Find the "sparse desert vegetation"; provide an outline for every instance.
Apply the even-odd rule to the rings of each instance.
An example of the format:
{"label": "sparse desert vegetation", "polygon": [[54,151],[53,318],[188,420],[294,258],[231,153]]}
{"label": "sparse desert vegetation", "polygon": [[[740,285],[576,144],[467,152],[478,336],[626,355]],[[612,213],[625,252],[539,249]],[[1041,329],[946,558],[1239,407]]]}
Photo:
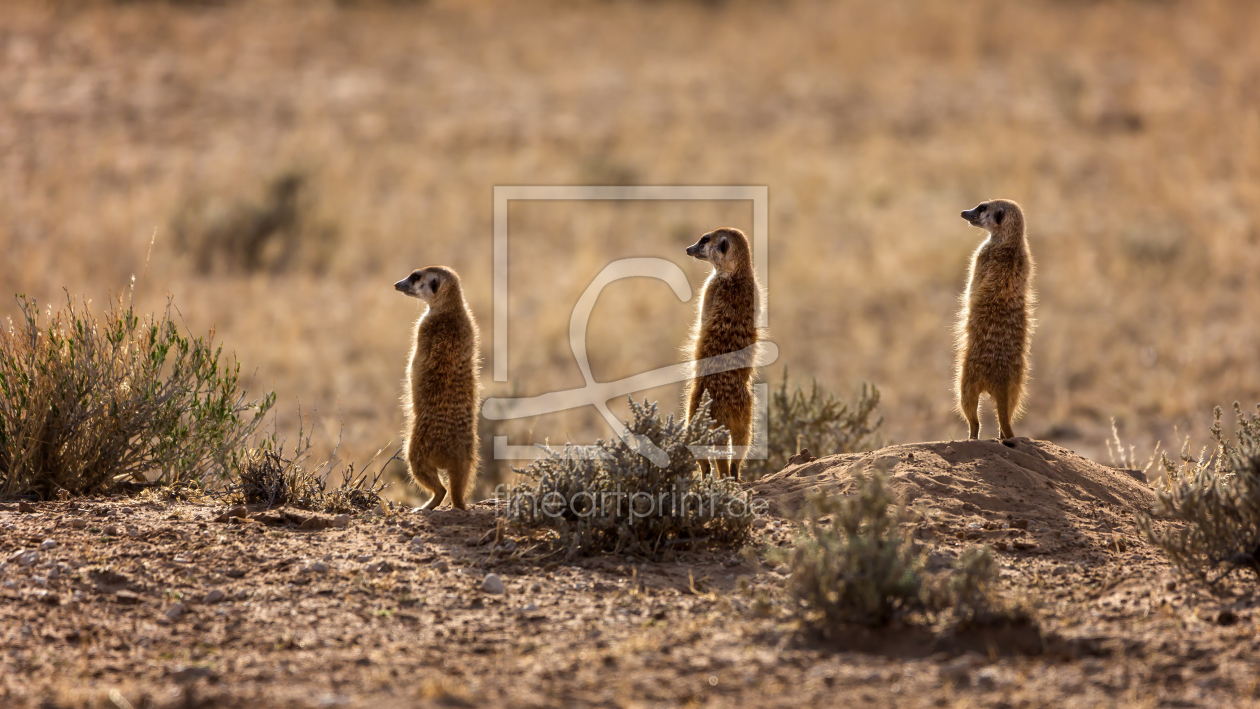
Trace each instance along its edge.
{"label": "sparse desert vegetation", "polygon": [[1215,450],[1195,458],[1188,456],[1178,464],[1165,460],[1167,479],[1157,492],[1155,516],[1171,519],[1180,524],[1157,531],[1151,516],[1138,518],[1143,534],[1164,551],[1176,566],[1188,574],[1213,583],[1238,570],[1248,571],[1260,581],[1260,414],[1247,415],[1234,403],[1237,424],[1236,443],[1223,432],[1220,407],[1215,410],[1215,422],[1211,432],[1216,445]]}
{"label": "sparse desert vegetation", "polygon": [[[292,0],[21,0],[0,5],[0,707],[56,708],[534,706],[1248,707],[1259,703],[1256,418],[1240,408],[1199,439],[1217,402],[1260,400],[1260,44],[1260,5],[1242,0],[707,2]],[[402,381],[418,306],[391,286],[417,266],[452,266],[481,327],[485,397],[528,397],[584,385],[569,333],[573,306],[602,268],[620,257],[668,258],[698,287],[708,270],[682,253],[703,232],[725,224],[752,233],[758,216],[744,201],[513,201],[509,206],[507,381],[494,382],[493,190],[496,185],[767,185],[769,339],[780,356],[757,376],[768,388],[767,461],[749,460],[744,484],[697,476],[685,446],[722,439],[702,421],[681,423],[681,382],[610,402],[631,429],[670,451],[667,468],[651,468],[622,441],[604,442],[605,460],[581,460],[565,447],[611,436],[592,406],[512,422],[482,419],[480,500],[504,482],[536,495],[685,490],[764,505],[759,515],[675,515],[631,528],[625,517],[528,516],[501,500],[421,514],[400,460]],[[1010,442],[968,441],[953,399],[954,322],[970,256],[982,237],[957,212],[995,196],[1017,200],[1027,213],[1039,298],[1027,411]],[[597,300],[585,340],[594,379],[607,383],[680,362],[696,306],[650,278],[614,282]],[[548,442],[555,453],[518,472],[492,457],[497,435],[514,445]]]}
{"label": "sparse desert vegetation", "polygon": [[[551,529],[558,535],[554,543],[570,558],[602,553],[630,555],[652,560],[672,559],[680,548],[711,546],[739,549],[748,539],[757,510],[735,479],[701,475],[692,446],[716,447],[729,443],[730,435],[708,415],[710,401],[706,395],[695,415],[683,422],[671,415],[662,417],[657,405],[630,401],[631,419],[626,422],[626,438],[599,441],[593,449],[552,449],[522,471],[521,481],[505,495],[508,520],[526,529]],[[653,445],[664,458],[662,467],[640,452]]]}
{"label": "sparse desert vegetation", "polygon": [[910,533],[913,518],[888,489],[886,476],[878,472],[869,476],[859,476],[855,490],[842,498],[821,491],[807,502],[802,535],[784,557],[791,574],[790,588],[799,601],[806,625],[831,638],[850,631],[853,624],[884,626],[895,620],[924,622],[948,609],[953,612],[955,624],[991,620],[1002,603],[994,599],[991,591],[997,570],[991,549],[976,545],[963,551],[950,571],[933,577],[925,573],[925,548],[914,543]]}
{"label": "sparse desert vegetation", "polygon": [[210,336],[195,336],[183,332],[170,302],[164,311],[147,315],[136,313],[131,303],[111,300],[100,319],[87,306],[71,297],[63,307],[43,314],[36,300],[19,297],[18,321],[0,329],[0,493],[7,497],[29,495],[42,499],[113,492],[119,480],[202,489],[228,477],[275,401],[275,393],[266,392],[258,399],[248,399],[239,364],[230,360]]}
{"label": "sparse desert vegetation", "polygon": [[863,382],[850,401],[846,401],[820,385],[817,380],[812,380],[807,391],[800,381],[791,381],[786,370],[778,385],[770,390],[770,397],[766,403],[767,419],[764,429],[756,434],[765,441],[766,458],[749,460],[741,473],[746,479],[754,480],[766,474],[781,470],[793,456],[804,450],[826,454],[861,452],[880,447],[882,441],[878,435],[884,419],[878,413],[881,392],[877,387]]}
{"label": "sparse desert vegetation", "polygon": [[[99,304],[137,276],[137,310],[157,311],[172,292],[192,332],[211,328],[281,401],[281,430],[297,429],[295,398],[319,409],[318,436],[329,449],[344,421],[342,454],[361,461],[400,436],[399,383],[418,306],[389,287],[414,267],[443,262],[459,271],[479,323],[492,323],[492,187],[513,184],[763,184],[770,189],[769,337],[782,353],[760,380],[777,384],[781,365],[846,397],[861,380],[879,385],[888,440],[941,440],[966,430],[952,403],[953,322],[969,256],[981,237],[957,213],[990,196],[1014,197],[1027,211],[1039,296],[1028,409],[1017,430],[1100,457],[1114,416],[1126,441],[1145,451],[1179,431],[1202,430],[1218,402],[1260,400],[1255,361],[1260,194],[1260,98],[1255,91],[1260,54],[1251,40],[1260,9],[1246,1],[958,3],[868,2],[451,3],[223,3],[186,7],[166,3],[16,2],[4,6],[0,184],[3,315],[14,315],[13,292],[56,303],[64,287]],[[752,229],[748,203],[619,203],[519,202],[510,207],[510,383],[487,382],[486,396],[525,396],[582,384],[565,338],[573,302],[608,261],[628,255],[675,259],[698,287],[706,267],[686,262],[681,250],[714,224]],[[588,340],[593,372],[602,381],[677,362],[694,313],[659,283],[635,278],[613,285],[597,303]],[[271,204],[278,178],[302,175],[298,237],[313,242],[283,269],[202,269],[176,236],[196,205],[221,205],[218,225]],[[592,410],[578,410],[510,426],[511,443],[589,443],[609,432]],[[678,387],[636,395],[677,402]]]}

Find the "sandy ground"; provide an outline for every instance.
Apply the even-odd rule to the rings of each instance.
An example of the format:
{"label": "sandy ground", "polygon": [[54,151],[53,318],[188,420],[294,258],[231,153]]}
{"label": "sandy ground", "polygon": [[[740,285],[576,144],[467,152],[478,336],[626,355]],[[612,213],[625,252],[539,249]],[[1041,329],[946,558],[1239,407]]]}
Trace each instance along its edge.
{"label": "sandy ground", "polygon": [[[355,516],[323,529],[301,529],[309,513],[274,511],[221,521],[226,504],[115,498],[0,505],[0,705],[7,707],[91,707],[708,706],[1234,707],[1257,704],[1257,592],[1252,578],[1224,583],[1212,593],[1175,576],[1160,553],[1136,537],[1132,515],[1153,501],[1146,483],[1045,442],[1017,439],[1013,448],[991,441],[912,444],[790,466],[753,487],[772,504],[748,549],[694,550],[664,563],[608,556],[569,563],[497,523],[492,501],[465,512],[403,510]],[[999,550],[1002,592],[1035,603],[1041,628],[1006,628],[961,636],[940,627],[898,626],[878,631],[856,628],[839,642],[825,643],[798,627],[783,573],[767,560],[767,549],[792,543],[791,512],[810,489],[845,490],[859,471],[889,469],[895,489],[918,515],[914,536],[928,547],[931,565],[944,565],[969,543],[984,541]]]}

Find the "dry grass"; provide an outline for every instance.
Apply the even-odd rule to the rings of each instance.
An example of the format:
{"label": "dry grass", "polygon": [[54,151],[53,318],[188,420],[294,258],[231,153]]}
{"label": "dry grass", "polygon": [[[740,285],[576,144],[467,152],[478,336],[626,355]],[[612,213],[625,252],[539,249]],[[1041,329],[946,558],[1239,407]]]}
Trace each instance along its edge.
{"label": "dry grass", "polygon": [[[634,555],[642,558],[671,560],[677,550],[703,546],[740,548],[749,540],[755,516],[766,509],[751,507],[752,500],[734,479],[700,474],[691,446],[718,446],[729,444],[731,434],[708,415],[711,400],[706,394],[695,415],[685,421],[661,415],[657,403],[628,401],[632,417],[625,422],[628,438],[597,441],[599,456],[583,455],[572,446],[551,450],[522,471],[523,478],[507,497],[507,519],[523,528],[555,531],[555,546],[569,558],[605,553]],[[664,457],[659,466],[638,451],[649,441]]]}
{"label": "dry grass", "polygon": [[[293,451],[294,458],[288,458],[273,449],[250,449],[242,456],[242,460],[224,487],[228,500],[248,505],[264,505],[269,508],[289,505],[303,509],[334,513],[344,513],[376,508],[381,505],[388,483],[383,481],[383,469],[374,469],[370,460],[364,472],[355,472],[354,462],[340,468],[336,459],[313,465],[308,471],[310,443],[307,439]],[[339,472],[339,480],[332,475]]]}
{"label": "dry grass", "polygon": [[800,382],[790,381],[786,369],[778,386],[770,391],[767,404],[767,431],[758,434],[765,436],[766,454],[764,459],[749,459],[741,472],[741,480],[752,480],[783,469],[792,457],[805,450],[826,455],[873,450],[883,445],[878,433],[884,419],[875,417],[881,396],[878,388],[863,383],[850,401],[844,401],[812,380],[807,390]]}
{"label": "dry grass", "polygon": [[[1138,515],[1138,527],[1149,541],[1162,549],[1176,567],[1186,574],[1214,583],[1240,569],[1249,570],[1260,579],[1260,414],[1254,412],[1248,417],[1236,401],[1234,407],[1237,424],[1236,445],[1222,432],[1220,408],[1215,409],[1215,423],[1211,432],[1217,444],[1216,453],[1192,459],[1187,456],[1178,467],[1165,460],[1168,477],[1156,490],[1157,503],[1152,515]],[[1156,527],[1156,518],[1165,518],[1175,523],[1166,527]]]}
{"label": "dry grass", "polygon": [[[965,431],[951,398],[952,325],[969,255],[981,238],[955,215],[986,197],[1014,197],[1028,213],[1040,301],[1028,413],[1016,433],[1051,437],[1083,452],[1103,455],[1112,415],[1139,450],[1199,425],[1216,400],[1260,401],[1259,335],[1253,315],[1260,303],[1260,46],[1253,41],[1260,8],[1245,0],[1189,2],[848,2],[729,3],[537,2],[510,4],[434,2],[341,9],[334,3],[236,3],[192,10],[161,3],[6,3],[0,10],[0,90],[9,98],[0,109],[0,284],[48,301],[66,288],[98,300],[140,275],[140,311],[156,310],[172,292],[193,332],[216,326],[223,341],[285,401],[318,402],[329,435],[344,421],[343,456],[360,461],[401,435],[399,391],[416,304],[392,292],[391,283],[416,266],[442,262],[458,269],[491,349],[491,189],[495,184],[765,184],[771,188],[770,334],[783,356],[762,380],[774,382],[783,363],[839,392],[864,379],[880,386],[886,435],[898,441],[958,437]],[[487,385],[487,395],[530,394],[582,384],[566,338],[571,305],[602,265],[619,256],[665,256],[680,263],[697,286],[705,272],[681,253],[700,231],[722,224],[751,229],[748,204],[534,203],[511,209],[511,383]],[[181,210],[196,202],[261,205],[271,180],[290,171],[307,177],[303,221],[338,237],[315,267],[250,274],[200,270],[172,235]],[[588,342],[595,376],[606,381],[677,361],[693,313],[660,283],[618,282],[600,299]],[[591,410],[580,410],[508,427],[513,443],[589,441],[607,432]],[[158,237],[148,274],[141,268],[155,226]],[[676,401],[675,387],[635,395]]]}

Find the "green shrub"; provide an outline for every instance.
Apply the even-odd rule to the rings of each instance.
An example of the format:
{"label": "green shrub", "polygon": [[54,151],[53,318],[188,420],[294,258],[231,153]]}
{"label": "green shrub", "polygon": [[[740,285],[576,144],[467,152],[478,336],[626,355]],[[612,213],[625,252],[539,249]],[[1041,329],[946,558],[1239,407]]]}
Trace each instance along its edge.
{"label": "green shrub", "polygon": [[895,619],[907,619],[919,615],[927,618],[951,610],[955,625],[990,623],[1012,618],[1011,612],[996,600],[992,587],[998,568],[990,548],[975,546],[964,551],[950,572],[936,577],[925,573],[924,550],[909,538],[910,515],[889,490],[886,473],[859,478],[854,493],[846,496],[817,495],[807,502],[802,517],[802,532],[792,549],[779,555],[791,573],[789,585],[805,625],[833,638],[850,624],[882,626]]}
{"label": "green shrub", "polygon": [[884,419],[873,419],[880,400],[880,392],[874,385],[863,383],[853,403],[844,402],[813,380],[807,392],[799,383],[791,383],[786,368],[781,385],[770,396],[766,437],[768,456],[763,460],[746,460],[741,473],[748,481],[780,470],[788,464],[788,459],[804,448],[818,456],[867,451],[880,447],[882,443],[877,435]]}
{"label": "green shrub", "polygon": [[239,365],[225,359],[212,337],[184,336],[173,319],[170,302],[164,312],[141,318],[120,299],[111,302],[101,322],[72,298],[55,314],[49,307],[42,319],[35,300],[18,295],[18,319],[0,327],[0,496],[35,495],[45,498],[64,490],[73,495],[104,492],[120,479],[145,480],[155,474],[161,485],[201,485],[208,477],[223,476],[276,400],[273,392],[258,400],[248,400],[239,380]]}
{"label": "green shrub", "polygon": [[956,561],[951,572],[940,581],[938,587],[943,591],[931,606],[938,608],[948,607],[952,609],[956,623],[960,625],[980,625],[1011,617],[1012,613],[1020,613],[1017,609],[1004,607],[997,599],[993,586],[997,578],[998,566],[992,550],[989,546],[972,546],[963,551]]}
{"label": "green shrub", "polygon": [[807,621],[825,632],[848,623],[879,625],[907,612],[924,609],[923,559],[904,528],[909,520],[906,510],[894,500],[883,475],[860,478],[854,495],[836,497],[820,494],[810,499],[805,506],[802,519],[803,531],[785,560],[791,571],[790,587],[800,603]]}
{"label": "green shrub", "polygon": [[[1217,444],[1214,454],[1205,452],[1196,459],[1183,454],[1181,465],[1175,465],[1165,458],[1166,480],[1156,491],[1156,504],[1152,515],[1138,515],[1138,526],[1148,540],[1160,547],[1180,571],[1213,584],[1238,569],[1249,569],[1260,579],[1260,414],[1245,415],[1239,404],[1234,404],[1238,425],[1236,446],[1222,432],[1220,407],[1215,408],[1215,422],[1211,432]],[[1176,523],[1170,528],[1156,529],[1154,517],[1164,517]],[[1222,572],[1213,580],[1209,575],[1218,568]]]}
{"label": "green shrub", "polygon": [[662,420],[656,404],[630,402],[632,417],[626,424],[631,435],[645,437],[669,456],[666,467],[660,467],[634,450],[635,444],[626,440],[598,441],[594,447],[600,455],[585,455],[577,448],[547,449],[546,456],[532,462],[522,473],[531,483],[509,491],[506,515],[511,522],[526,529],[546,529],[558,532],[558,543],[570,557],[604,553],[625,553],[654,558],[680,546],[700,544],[742,545],[747,539],[754,513],[737,480],[700,475],[690,446],[720,446],[729,440],[729,433],[710,418],[707,398],[691,421]]}

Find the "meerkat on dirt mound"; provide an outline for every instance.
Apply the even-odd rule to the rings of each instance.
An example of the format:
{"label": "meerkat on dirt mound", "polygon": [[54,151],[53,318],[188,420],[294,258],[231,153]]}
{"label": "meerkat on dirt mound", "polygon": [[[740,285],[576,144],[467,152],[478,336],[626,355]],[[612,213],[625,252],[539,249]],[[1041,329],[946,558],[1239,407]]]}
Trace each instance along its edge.
{"label": "meerkat on dirt mound", "polygon": [[1014,437],[1011,418],[1022,410],[1024,389],[1028,370],[1035,295],[1031,287],[1034,263],[1026,238],[1024,214],[1017,203],[1007,200],[992,200],[960,213],[971,225],[987,230],[989,236],[974,253],[957,329],[957,367],[956,378],[958,405],[969,426],[969,439],[977,439],[980,427],[978,405],[980,394],[987,392],[994,400],[1002,440]]}
{"label": "meerkat on dirt mound", "polygon": [[463,298],[459,276],[450,268],[435,266],[417,270],[394,285],[397,291],[427,302],[428,307],[417,322],[407,375],[408,390],[402,398],[406,415],[406,456],[412,476],[419,485],[434,493],[423,509],[434,509],[444,500],[447,491],[438,472],[445,469],[453,507],[466,509],[466,498],[476,477],[478,444],[477,419],[479,400],[478,368],[479,333],[471,311]]}
{"label": "meerkat on dirt mound", "polygon": [[[713,269],[704,285],[692,337],[691,350],[696,363],[694,375],[689,385],[687,415],[689,419],[695,414],[706,392],[711,398],[710,414],[715,421],[729,430],[733,447],[745,447],[751,442],[753,399],[752,380],[758,334],[756,320],[759,307],[759,288],[753,268],[750,245],[745,235],[736,228],[721,228],[703,235],[698,242],[686,249],[688,255],[711,264]],[[731,460],[717,459],[719,476],[731,475],[738,479],[743,454],[736,448]],[[724,362],[704,364],[703,359],[721,356],[734,357],[739,368],[728,371],[716,371]],[[710,472],[710,462],[702,459],[699,464],[706,475]]]}

